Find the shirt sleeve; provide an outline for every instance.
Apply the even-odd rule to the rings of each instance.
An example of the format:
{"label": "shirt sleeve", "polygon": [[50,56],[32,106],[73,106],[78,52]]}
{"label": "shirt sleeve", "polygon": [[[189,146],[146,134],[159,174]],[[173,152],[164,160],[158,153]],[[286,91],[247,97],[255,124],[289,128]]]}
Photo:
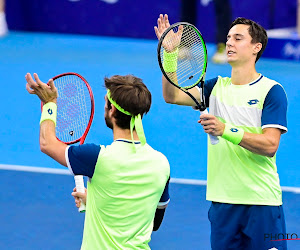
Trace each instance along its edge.
{"label": "shirt sleeve", "polygon": [[282,86],[278,84],[275,84],[270,90],[267,95],[263,106],[262,115],[261,121],[262,129],[269,127],[277,128],[282,129],[283,133],[287,132],[287,97],[285,92]]}
{"label": "shirt sleeve", "polygon": [[[209,106],[209,98],[212,91],[212,90],[217,82],[218,78],[219,77],[216,77],[205,81],[204,86],[204,91],[205,103],[208,108]],[[200,84],[198,84],[197,87],[200,88]]]}
{"label": "shirt sleeve", "polygon": [[169,190],[169,185],[170,177],[167,182],[164,190],[159,202],[157,207],[159,208],[163,208],[166,207],[166,206],[169,202],[170,201]]}
{"label": "shirt sleeve", "polygon": [[77,175],[83,175],[92,178],[95,168],[99,153],[100,153],[100,147],[99,145],[91,144],[83,144],[85,145],[71,146],[67,147],[66,150],[66,157],[67,165],[72,174]]}

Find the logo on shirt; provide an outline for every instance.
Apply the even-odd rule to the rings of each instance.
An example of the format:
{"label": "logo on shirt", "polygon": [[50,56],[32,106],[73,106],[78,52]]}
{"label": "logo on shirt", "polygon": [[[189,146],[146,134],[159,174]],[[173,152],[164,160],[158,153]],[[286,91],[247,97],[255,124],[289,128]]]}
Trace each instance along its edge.
{"label": "logo on shirt", "polygon": [[238,132],[238,129],[234,128],[231,128],[230,131],[233,132]]}
{"label": "logo on shirt", "polygon": [[249,105],[253,105],[258,103],[260,101],[256,99],[252,99],[254,100],[249,100],[248,103]]}
{"label": "logo on shirt", "polygon": [[49,108],[47,111],[49,115],[52,115],[53,113],[52,109]]}

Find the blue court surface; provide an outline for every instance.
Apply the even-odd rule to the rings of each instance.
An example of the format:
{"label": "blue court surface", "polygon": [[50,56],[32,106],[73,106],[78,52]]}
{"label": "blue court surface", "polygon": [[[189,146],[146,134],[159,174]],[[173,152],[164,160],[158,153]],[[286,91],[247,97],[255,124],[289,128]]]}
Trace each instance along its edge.
{"label": "blue court surface", "polygon": [[[84,215],[77,212],[71,193],[74,186],[73,178],[69,175],[67,170],[39,151],[39,132],[40,104],[37,97],[29,95],[26,90],[24,77],[27,72],[38,73],[41,80],[45,81],[58,74],[66,72],[76,72],[84,76],[90,84],[94,92],[96,107],[94,120],[86,141],[99,144],[110,144],[112,140],[112,132],[106,127],[103,117],[105,88],[103,86],[103,77],[118,74],[133,74],[143,79],[152,93],[153,101],[152,108],[143,120],[147,141],[151,146],[164,153],[170,161],[172,182],[170,187],[171,203],[167,209],[164,221],[159,231],[153,233],[151,243],[152,249],[209,249],[210,225],[206,214],[210,204],[205,199],[206,159],[206,148],[207,138],[197,122],[200,113],[189,108],[166,104],[162,98],[161,74],[157,61],[156,51],[157,41],[133,39],[39,33],[11,32],[8,36],[0,40],[0,67],[2,96],[0,100],[1,109],[0,150],[0,172],[2,180],[0,184],[1,193],[0,198],[0,249],[80,249]],[[300,161],[297,154],[300,147],[300,133],[298,128],[300,113],[300,64],[296,62],[261,58],[256,67],[260,73],[281,83],[286,90],[289,102],[288,113],[288,133],[282,136],[277,158],[278,171],[283,189],[283,197],[287,228],[287,233],[300,235]],[[206,79],[219,75],[230,76],[230,65],[215,65],[209,61]],[[289,249],[300,249],[300,240],[288,240]],[[208,44],[209,58],[215,50],[214,45]]]}

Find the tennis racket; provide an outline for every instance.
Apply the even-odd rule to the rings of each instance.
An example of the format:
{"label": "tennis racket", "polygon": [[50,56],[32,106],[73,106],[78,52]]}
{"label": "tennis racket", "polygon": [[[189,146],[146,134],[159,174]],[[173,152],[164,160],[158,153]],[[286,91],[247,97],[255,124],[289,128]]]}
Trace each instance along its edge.
{"label": "tennis racket", "polygon": [[[207,63],[207,49],[203,38],[199,30],[193,25],[186,22],[179,22],[172,25],[164,31],[159,41],[157,50],[159,66],[163,74],[170,83],[184,92],[195,102],[197,109],[199,109],[201,114],[206,114],[208,113],[205,102],[204,93],[204,86]],[[176,51],[177,55],[173,58],[176,60],[177,68],[175,71],[165,70],[164,65],[164,53],[173,52],[171,51]],[[188,90],[199,84],[200,82],[200,103]],[[217,137],[209,134],[211,144],[217,144],[219,141]]]}
{"label": "tennis racket", "polygon": [[[58,140],[68,145],[74,144],[79,142],[80,145],[83,144],[91,126],[94,114],[94,97],[90,86],[86,80],[80,75],[76,73],[64,73],[52,78],[56,87],[58,92],[57,105],[57,115],[56,136]],[[74,176],[77,192],[85,192],[83,177],[81,174]],[[82,201],[78,211],[81,212],[85,212],[85,206]]]}

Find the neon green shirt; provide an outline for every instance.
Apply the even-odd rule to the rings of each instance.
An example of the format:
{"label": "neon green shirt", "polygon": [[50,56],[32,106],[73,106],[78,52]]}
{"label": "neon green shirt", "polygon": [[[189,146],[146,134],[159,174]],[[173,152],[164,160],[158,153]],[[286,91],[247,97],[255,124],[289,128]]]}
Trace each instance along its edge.
{"label": "neon green shirt", "polygon": [[102,146],[98,158],[93,176],[88,185],[87,205],[82,248],[90,250],[101,249],[105,250],[112,249],[150,249],[148,243],[150,240],[153,227],[153,221],[156,209],[170,174],[170,168],[167,158],[161,153],[155,150],[147,144],[143,146],[136,144],[136,153],[134,152],[132,143],[123,141],[114,141],[111,145],[106,147]]}
{"label": "neon green shirt", "polygon": [[[277,172],[276,159],[276,155],[273,157],[262,156],[251,152],[220,137],[217,145],[208,144],[208,165],[207,188],[207,200],[224,203],[236,204],[273,205],[282,205],[282,195]],[[283,131],[287,130],[285,126],[278,123],[270,124],[262,124],[262,112],[267,94],[273,86],[277,85],[281,86],[276,82],[264,77],[260,76],[260,78],[252,83],[244,85],[233,85],[230,78],[223,78],[219,77],[211,92],[209,105],[210,113],[218,117],[222,122],[232,124],[238,128],[242,128],[245,132],[261,134],[264,127],[272,127],[279,128]]]}

